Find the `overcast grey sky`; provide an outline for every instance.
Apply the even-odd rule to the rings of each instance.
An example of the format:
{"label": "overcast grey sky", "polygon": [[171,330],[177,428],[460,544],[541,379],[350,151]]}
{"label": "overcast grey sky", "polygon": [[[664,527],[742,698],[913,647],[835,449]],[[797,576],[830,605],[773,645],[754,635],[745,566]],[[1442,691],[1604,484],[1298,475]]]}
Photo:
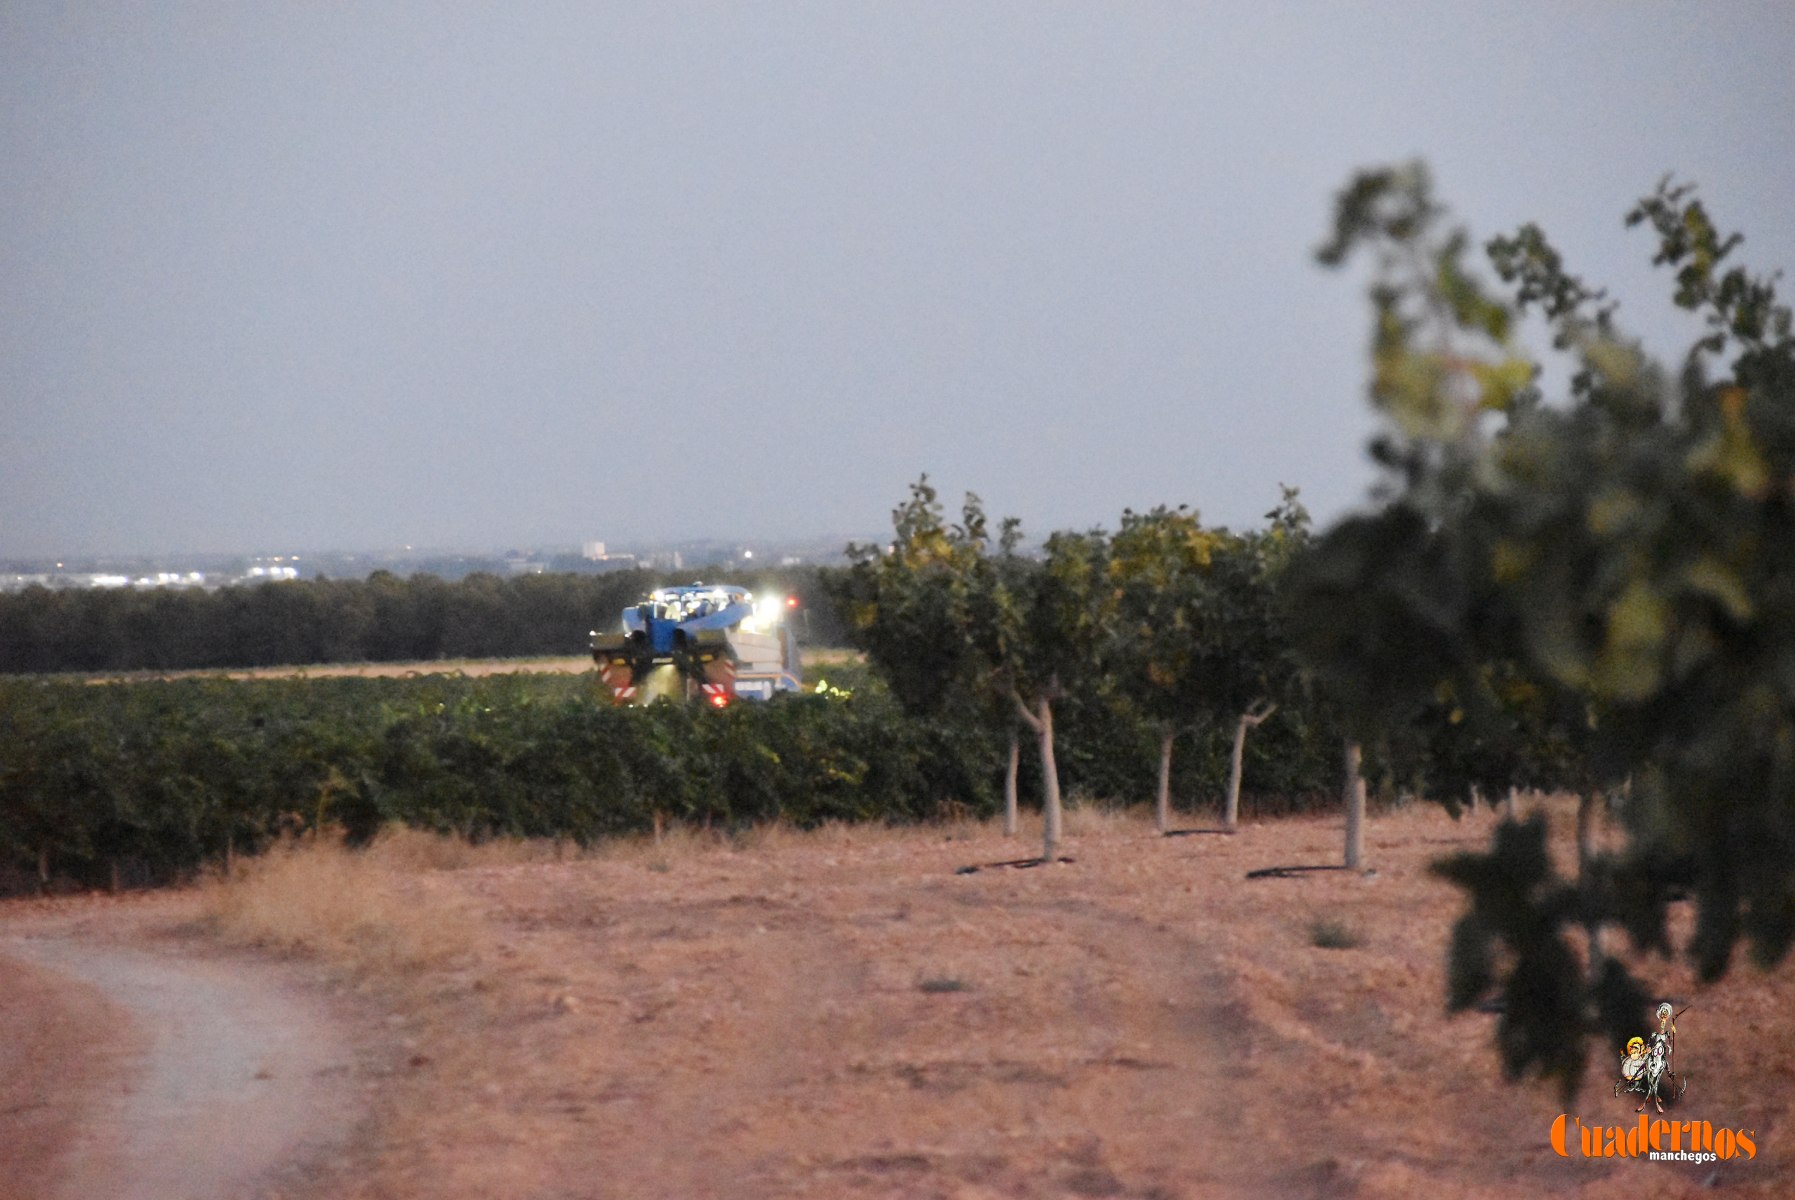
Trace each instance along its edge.
{"label": "overcast grey sky", "polygon": [[1697,182],[1720,225],[1746,231],[1745,259],[1766,270],[1795,264],[1795,3],[1687,3],[665,4],[0,3],[0,555],[453,546],[877,532],[911,480],[926,469],[952,500],[968,488],[1033,531],[1114,522],[1123,507],[1188,502],[1217,524],[1252,525],[1290,482],[1324,519],[1361,501],[1368,483],[1363,282],[1312,265],[1336,192],[1355,168],[1424,155],[1442,195],[1480,239],[1538,220],[1578,271],[1622,299],[1621,321],[1669,354],[1688,330],[1622,214],[1669,169]]}

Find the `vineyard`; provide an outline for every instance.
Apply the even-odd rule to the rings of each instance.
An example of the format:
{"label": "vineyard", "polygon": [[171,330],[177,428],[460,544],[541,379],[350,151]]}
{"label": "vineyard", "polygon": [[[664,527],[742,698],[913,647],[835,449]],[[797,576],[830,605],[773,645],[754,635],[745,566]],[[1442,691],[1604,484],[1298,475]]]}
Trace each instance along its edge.
{"label": "vineyard", "polygon": [[[806,695],[714,713],[665,704],[646,709],[613,709],[592,674],[232,680],[205,678],[94,684],[28,679],[0,681],[0,844],[6,889],[163,883],[261,849],[280,834],[336,824],[361,841],[390,821],[482,840],[506,836],[559,839],[579,845],[672,821],[730,832],[768,821],[809,827],[829,820],[903,822],[995,811],[1004,755],[997,730],[905,714],[864,668],[843,664],[828,669],[840,696]],[[1151,784],[1151,734],[1111,708],[1092,704],[1067,716],[1065,762],[1071,787],[1091,796],[1141,795]],[[1256,791],[1296,795],[1322,787],[1323,759],[1304,752],[1305,730],[1290,722],[1269,726],[1253,761]],[[1214,796],[1226,749],[1219,741],[1188,757],[1180,795]]]}

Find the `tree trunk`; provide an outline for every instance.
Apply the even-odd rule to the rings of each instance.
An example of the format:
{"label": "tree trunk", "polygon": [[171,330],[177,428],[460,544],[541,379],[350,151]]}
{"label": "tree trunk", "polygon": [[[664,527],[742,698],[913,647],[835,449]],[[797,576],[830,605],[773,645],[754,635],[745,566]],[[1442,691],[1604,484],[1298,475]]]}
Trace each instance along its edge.
{"label": "tree trunk", "polygon": [[1051,864],[1055,861],[1062,836],[1062,801],[1055,757],[1051,701],[1045,697],[1037,701],[1039,726],[1038,730],[1043,781],[1043,863]]}
{"label": "tree trunk", "polygon": [[1507,791],[1501,810],[1503,820],[1512,821],[1516,819],[1517,809],[1518,787],[1511,786]]}
{"label": "tree trunk", "polygon": [[1366,800],[1366,788],[1361,771],[1362,754],[1360,744],[1349,739],[1345,744],[1344,761],[1344,794],[1346,813],[1345,840],[1345,867],[1350,870],[1362,870],[1364,855],[1364,836],[1363,829]]}
{"label": "tree trunk", "polygon": [[1041,695],[1036,701],[1032,711],[1017,692],[1012,689],[1011,696],[1024,722],[1037,736],[1043,780],[1043,863],[1054,863],[1061,836],[1062,814],[1060,786],[1054,752],[1053,729],[1050,693]]}
{"label": "tree trunk", "polygon": [[1008,752],[1004,784],[1004,807],[1003,832],[1005,837],[1015,837],[1018,831],[1018,777],[1020,754],[1020,741],[1018,729],[1012,724],[1009,733]]}
{"label": "tree trunk", "polygon": [[1168,832],[1170,803],[1169,798],[1171,768],[1176,731],[1169,726],[1162,729],[1162,735],[1158,770],[1155,815],[1157,832],[1163,836]]}
{"label": "tree trunk", "polygon": [[38,871],[38,889],[40,893],[47,893],[50,876],[49,871],[49,850],[47,846],[40,846],[37,865]]}
{"label": "tree trunk", "polygon": [[109,861],[109,892],[117,895],[121,890],[121,873],[119,863],[115,858]]}
{"label": "tree trunk", "polygon": [[1583,922],[1588,946],[1588,978],[1592,985],[1597,982],[1602,971],[1604,952],[1600,922],[1593,914],[1593,897],[1587,891],[1591,886],[1590,867],[1593,856],[1594,823],[1596,816],[1597,796],[1593,788],[1580,793],[1576,823],[1576,840],[1579,888],[1584,912]]}
{"label": "tree trunk", "polygon": [[1248,730],[1268,719],[1276,710],[1276,704],[1267,704],[1257,707],[1250,707],[1241,714],[1236,726],[1231,755],[1230,777],[1224,811],[1223,823],[1226,828],[1233,829],[1237,826],[1240,794],[1243,772],[1244,746]]}

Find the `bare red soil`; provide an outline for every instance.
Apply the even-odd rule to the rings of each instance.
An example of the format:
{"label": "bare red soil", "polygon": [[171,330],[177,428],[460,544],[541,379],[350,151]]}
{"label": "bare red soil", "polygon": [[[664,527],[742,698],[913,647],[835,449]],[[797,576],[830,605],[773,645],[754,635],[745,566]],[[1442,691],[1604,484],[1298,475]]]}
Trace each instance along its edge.
{"label": "bare red soil", "polygon": [[[1633,964],[1665,996],[1694,1007],[1679,1022],[1678,1066],[1693,1082],[1668,1117],[1754,1131],[1756,1158],[1700,1165],[1558,1156],[1547,1135],[1560,1112],[1602,1125],[1632,1126],[1634,1104],[1610,1095],[1606,1048],[1592,1058],[1592,1081],[1568,1104],[1545,1086],[1502,1084],[1489,1014],[1444,1014],[1444,949],[1461,898],[1426,869],[1440,854],[1487,844],[1488,815],[1455,823],[1430,806],[1375,817],[1368,840],[1369,876],[1332,872],[1246,882],[1254,867],[1339,861],[1339,819],[1290,820],[1246,827],[1237,835],[1158,839],[1134,817],[1075,818],[1065,866],[955,873],[958,867],[1015,858],[1027,850],[983,827],[761,834],[731,846],[691,835],[575,860],[399,873],[391,883],[416,915],[470,929],[466,954],[404,975],[305,967],[388,1014],[358,1030],[400,1066],[372,1077],[371,1134],[344,1135],[342,1169],[284,1174],[280,1194],[358,1197],[1054,1197],[1684,1195],[1712,1186],[1756,1197],[1794,1195],[1795,961],[1768,975],[1742,963],[1719,987],[1700,990],[1682,964],[1643,958]],[[79,1100],[85,1048],[50,1027],[100,1019],[97,996],[32,973],[7,1019],[38,1066],[4,1077],[0,1107],[45,1086],[43,1063],[68,1063],[68,1087],[53,1092],[75,1126],[106,1117]],[[0,1155],[24,1146],[40,1163],[68,1153],[69,1138],[0,1114]],[[243,968],[278,998],[300,985]],[[1568,837],[1569,808],[1553,804],[1555,827]]]}

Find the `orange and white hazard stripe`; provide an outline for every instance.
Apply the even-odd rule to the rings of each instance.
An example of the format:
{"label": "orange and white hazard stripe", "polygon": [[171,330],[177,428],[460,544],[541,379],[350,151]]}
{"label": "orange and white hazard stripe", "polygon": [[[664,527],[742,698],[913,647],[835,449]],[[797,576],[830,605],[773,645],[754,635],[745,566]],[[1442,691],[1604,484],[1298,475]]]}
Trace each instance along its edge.
{"label": "orange and white hazard stripe", "polygon": [[614,663],[607,663],[600,667],[600,677],[612,691],[614,704],[619,706],[628,704],[636,695],[637,687],[630,679],[630,672],[627,666]]}

